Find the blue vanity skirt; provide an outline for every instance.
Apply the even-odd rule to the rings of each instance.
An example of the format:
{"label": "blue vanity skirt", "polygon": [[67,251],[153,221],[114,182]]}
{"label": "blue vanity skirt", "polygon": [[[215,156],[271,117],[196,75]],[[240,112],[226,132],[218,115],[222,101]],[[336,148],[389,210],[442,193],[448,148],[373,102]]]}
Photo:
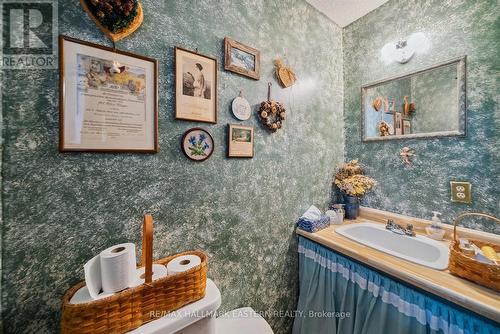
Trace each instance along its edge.
{"label": "blue vanity skirt", "polygon": [[419,291],[381,274],[303,237],[299,237],[299,273],[300,295],[292,334],[409,334],[414,333],[477,334],[500,334],[500,325],[463,310],[438,298]]}

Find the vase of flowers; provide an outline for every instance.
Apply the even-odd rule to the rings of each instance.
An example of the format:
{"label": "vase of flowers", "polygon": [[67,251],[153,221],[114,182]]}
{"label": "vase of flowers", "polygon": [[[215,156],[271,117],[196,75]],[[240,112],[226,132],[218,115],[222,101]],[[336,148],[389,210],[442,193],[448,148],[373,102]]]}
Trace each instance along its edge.
{"label": "vase of flowers", "polygon": [[364,175],[364,172],[357,159],[349,162],[342,165],[337,171],[333,183],[340,189],[342,196],[342,201],[345,205],[345,218],[350,219],[356,219],[359,214],[359,204],[362,197],[376,185],[376,181],[368,176]]}

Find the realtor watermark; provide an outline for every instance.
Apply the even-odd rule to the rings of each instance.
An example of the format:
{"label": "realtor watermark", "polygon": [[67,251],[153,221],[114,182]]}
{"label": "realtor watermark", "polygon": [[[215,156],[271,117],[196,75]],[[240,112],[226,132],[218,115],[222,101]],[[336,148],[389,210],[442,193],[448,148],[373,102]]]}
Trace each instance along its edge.
{"label": "realtor watermark", "polygon": [[57,42],[58,22],[57,0],[1,0],[0,5],[2,20],[0,36],[1,40],[0,69],[53,69],[57,68]]}
{"label": "realtor watermark", "polygon": [[303,311],[297,310],[276,310],[254,311],[245,308],[231,311],[230,312],[218,311],[177,311],[171,312],[156,310],[158,311],[150,311],[149,315],[151,319],[156,319],[168,316],[171,318],[197,318],[199,319],[207,317],[238,318],[256,318],[258,317],[271,318],[334,318],[343,319],[351,317],[351,313],[342,311],[312,310]]}

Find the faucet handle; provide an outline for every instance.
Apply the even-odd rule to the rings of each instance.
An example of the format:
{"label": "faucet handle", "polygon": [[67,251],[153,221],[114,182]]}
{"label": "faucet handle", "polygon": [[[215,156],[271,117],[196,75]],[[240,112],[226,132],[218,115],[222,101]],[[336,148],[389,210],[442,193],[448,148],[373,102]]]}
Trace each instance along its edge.
{"label": "faucet handle", "polygon": [[395,223],[393,219],[388,219],[386,225],[386,229],[392,229],[395,225]]}
{"label": "faucet handle", "polygon": [[405,231],[405,235],[406,234],[410,236],[415,236],[414,228],[412,224],[407,224]]}

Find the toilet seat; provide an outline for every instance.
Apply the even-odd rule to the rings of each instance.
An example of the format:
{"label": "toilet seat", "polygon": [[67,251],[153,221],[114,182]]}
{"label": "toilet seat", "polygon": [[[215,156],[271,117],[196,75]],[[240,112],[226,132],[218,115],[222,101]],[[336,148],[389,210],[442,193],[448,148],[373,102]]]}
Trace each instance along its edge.
{"label": "toilet seat", "polygon": [[216,334],[234,334],[236,333],[241,334],[273,334],[274,332],[264,318],[263,318],[250,307],[245,307],[230,311],[217,318],[216,325]]}

